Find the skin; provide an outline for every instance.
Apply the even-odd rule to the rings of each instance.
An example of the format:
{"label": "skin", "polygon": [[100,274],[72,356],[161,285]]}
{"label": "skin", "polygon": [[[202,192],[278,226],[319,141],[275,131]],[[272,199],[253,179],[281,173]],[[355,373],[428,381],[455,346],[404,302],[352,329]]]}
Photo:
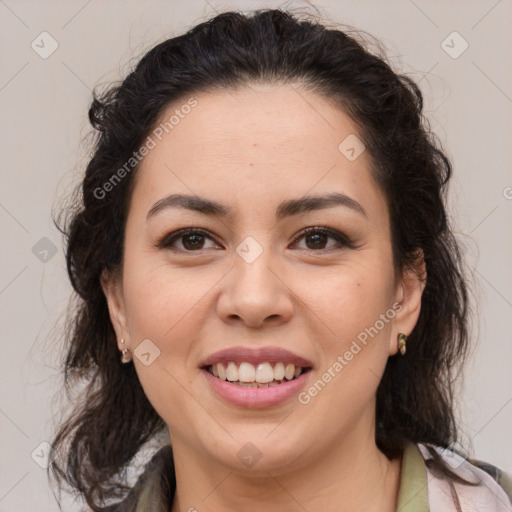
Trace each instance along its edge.
{"label": "skin", "polygon": [[[168,426],[177,476],[177,492],[171,511],[260,510],[262,502],[268,512],[293,510],[324,511],[395,511],[400,478],[400,459],[388,460],[375,444],[375,393],[389,356],[397,354],[397,334],[411,332],[418,319],[424,283],[414,271],[396,275],[393,265],[386,198],[372,178],[368,150],[351,162],[337,148],[348,135],[359,133],[352,119],[317,94],[290,86],[252,86],[244,89],[196,94],[198,105],[146,156],[138,173],[127,219],[123,267],[117,275],[103,275],[103,285],[118,340],[133,352],[143,339],[150,339],[161,353],[148,367],[134,356],[136,370],[147,397]],[[398,302],[399,311],[307,405],[300,404],[296,396],[277,406],[257,410],[232,405],[215,396],[198,366],[207,355],[232,346],[280,346],[314,362],[305,390],[350,348],[352,342]],[[302,213],[276,222],[276,208],[280,201],[336,191],[347,195],[363,206],[366,216],[343,205]],[[180,208],[166,208],[147,219],[148,210],[162,198],[175,193],[192,194],[219,201],[233,210],[234,218],[219,218]],[[186,227],[205,229],[212,237],[200,237],[198,250],[189,237],[175,239],[174,249],[157,247],[160,237]],[[349,237],[356,247],[340,246],[334,238],[295,237],[306,227],[327,226]],[[247,236],[252,236],[264,250],[256,260],[248,264],[235,250]],[[245,467],[236,454],[250,441],[263,456],[252,468]],[[167,119],[184,101],[170,106],[161,119]]]}

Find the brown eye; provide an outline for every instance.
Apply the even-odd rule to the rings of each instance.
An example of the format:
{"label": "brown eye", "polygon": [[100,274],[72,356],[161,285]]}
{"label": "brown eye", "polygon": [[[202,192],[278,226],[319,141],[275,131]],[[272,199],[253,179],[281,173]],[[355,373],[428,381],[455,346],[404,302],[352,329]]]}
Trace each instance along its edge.
{"label": "brown eye", "polygon": [[306,245],[308,245],[306,241],[311,241],[311,246],[308,246],[309,249],[324,249],[325,244],[327,243],[330,237],[324,233],[311,233],[313,234],[307,233],[309,234],[305,235]]}
{"label": "brown eye", "polygon": [[[214,240],[207,233],[206,231],[197,229],[183,229],[165,236],[162,240],[157,243],[157,247],[173,250],[191,252],[197,251],[205,249],[204,245],[206,239]],[[175,247],[176,242],[180,242],[183,247]]]}
{"label": "brown eye", "polygon": [[[324,227],[313,227],[303,231],[295,240],[295,242],[302,239],[306,240],[306,249],[314,252],[327,251],[337,247],[340,248],[352,248],[354,247],[352,243],[348,238],[337,231]],[[325,247],[329,239],[335,240],[337,243],[330,247]]]}
{"label": "brown eye", "polygon": [[[344,235],[335,230],[325,227],[312,227],[305,230],[298,236],[294,239],[294,244],[303,238],[306,243],[305,250],[313,252],[321,252],[346,248],[354,248],[354,244]],[[204,244],[209,240],[216,242],[209,233],[201,229],[197,229],[186,228],[164,236],[156,245],[157,247],[178,252],[197,252],[208,249]],[[329,239],[333,240],[337,242],[328,247]],[[181,243],[181,247],[176,245]]]}
{"label": "brown eye", "polygon": [[191,234],[183,235],[181,238],[183,245],[186,249],[192,249],[190,250],[198,249],[202,249],[204,242],[204,235],[200,234],[195,234]]}

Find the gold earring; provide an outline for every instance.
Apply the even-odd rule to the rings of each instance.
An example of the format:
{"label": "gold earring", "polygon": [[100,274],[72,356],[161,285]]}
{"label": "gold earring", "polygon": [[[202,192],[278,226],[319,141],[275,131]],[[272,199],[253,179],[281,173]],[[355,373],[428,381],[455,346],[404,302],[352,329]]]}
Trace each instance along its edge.
{"label": "gold earring", "polygon": [[407,336],[403,333],[399,333],[398,336],[398,350],[399,348],[401,354],[404,355],[405,355],[406,351],[406,346]]}
{"label": "gold earring", "polygon": [[[125,364],[129,363],[132,360],[130,356],[127,356],[128,352],[129,354],[129,349],[125,348],[122,350],[121,361],[124,365]],[[120,344],[123,345],[124,343],[124,339],[121,339]]]}

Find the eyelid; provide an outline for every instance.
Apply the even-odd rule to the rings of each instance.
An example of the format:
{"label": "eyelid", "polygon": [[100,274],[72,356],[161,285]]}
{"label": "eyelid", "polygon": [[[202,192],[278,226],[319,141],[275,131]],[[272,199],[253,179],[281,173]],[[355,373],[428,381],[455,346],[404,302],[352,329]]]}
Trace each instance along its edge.
{"label": "eyelid", "polygon": [[[213,240],[218,243],[210,232],[202,228],[189,227],[174,231],[170,233],[167,233],[160,237],[154,245],[159,248],[164,249],[168,249],[172,242],[188,234],[198,234],[203,235]],[[184,251],[187,252],[200,252],[198,251]]]}
{"label": "eyelid", "polygon": [[[325,253],[343,249],[344,248],[354,249],[358,248],[348,236],[336,229],[326,226],[318,225],[305,228],[295,235],[293,239],[292,244],[296,243],[307,234],[312,233],[322,233],[338,242],[338,247],[323,249],[303,249],[311,253]],[[203,250],[190,251],[172,248],[170,245],[181,237],[190,234],[199,234],[211,239],[216,243],[219,244],[216,239],[209,231],[202,228],[188,227],[170,233],[164,234],[154,245],[161,249],[168,249],[176,252],[189,253],[200,252]]]}
{"label": "eyelid", "polygon": [[[325,226],[312,226],[302,229],[295,237],[293,243],[297,242],[300,239],[311,232],[314,233],[322,233],[336,240],[340,245],[350,249],[354,249],[357,247],[353,242],[348,236],[336,229]],[[322,252],[328,252],[333,250],[340,249],[335,247],[335,248],[315,250],[311,249],[308,251],[321,253]]]}

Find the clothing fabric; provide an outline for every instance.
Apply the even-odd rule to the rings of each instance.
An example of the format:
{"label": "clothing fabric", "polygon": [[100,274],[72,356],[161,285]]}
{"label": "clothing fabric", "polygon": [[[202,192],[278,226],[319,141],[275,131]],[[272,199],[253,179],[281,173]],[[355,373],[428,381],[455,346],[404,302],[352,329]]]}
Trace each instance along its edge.
{"label": "clothing fabric", "polygon": [[[478,485],[468,485],[437,475],[430,464],[433,458],[426,445],[408,443],[403,453],[399,491],[396,512],[512,512],[512,475],[501,470],[495,466],[478,460],[466,460],[450,450],[437,447],[433,447],[451,470],[457,475]],[[169,512],[176,489],[176,484],[171,445],[166,445],[156,452],[145,468],[125,500],[109,508],[109,512]]]}

